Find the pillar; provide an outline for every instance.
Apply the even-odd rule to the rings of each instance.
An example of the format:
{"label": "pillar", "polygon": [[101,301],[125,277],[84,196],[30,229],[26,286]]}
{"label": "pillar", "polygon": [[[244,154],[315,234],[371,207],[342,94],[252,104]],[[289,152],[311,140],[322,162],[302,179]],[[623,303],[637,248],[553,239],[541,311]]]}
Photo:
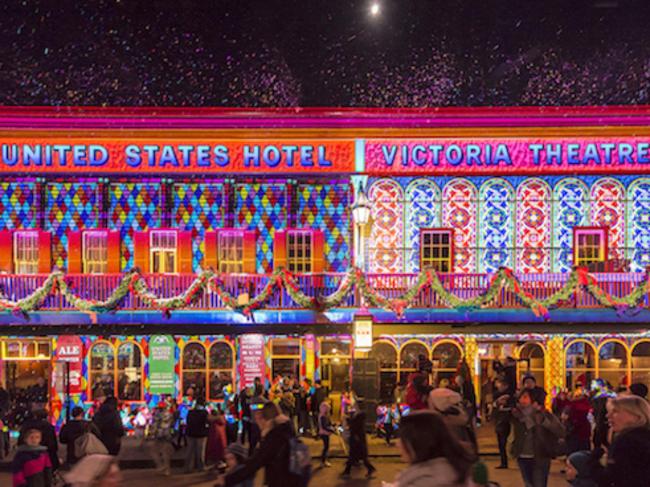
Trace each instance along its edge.
{"label": "pillar", "polygon": [[562,335],[551,335],[546,343],[545,364],[545,388],[548,393],[547,398],[547,407],[551,403],[554,390],[565,388],[565,372],[564,349],[564,341]]}
{"label": "pillar", "polygon": [[479,350],[478,343],[475,337],[471,336],[466,336],[464,341],[465,347],[465,359],[468,365],[473,386],[474,386],[477,400],[477,404],[480,404],[480,395],[481,391],[480,376]]}

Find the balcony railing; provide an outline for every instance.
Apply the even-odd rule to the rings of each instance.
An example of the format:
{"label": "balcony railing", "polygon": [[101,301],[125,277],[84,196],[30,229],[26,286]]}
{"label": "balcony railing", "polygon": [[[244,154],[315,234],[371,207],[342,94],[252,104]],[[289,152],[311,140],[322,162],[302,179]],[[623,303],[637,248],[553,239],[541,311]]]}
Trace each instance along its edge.
{"label": "balcony railing", "polygon": [[[123,275],[66,275],[65,279],[70,289],[81,298],[101,301],[107,299],[123,279]],[[484,292],[489,286],[491,275],[483,274],[440,274],[439,278],[445,289],[462,299],[474,298]],[[569,274],[549,273],[545,274],[522,274],[516,276],[524,290],[540,301],[551,296],[563,287],[569,278]],[[397,298],[416,285],[417,274],[366,274],[368,287],[389,299]],[[15,301],[29,296],[47,279],[47,275],[0,275],[0,296]],[[144,275],[144,279],[150,291],[160,298],[172,297],[185,292],[196,277],[195,275]],[[598,273],[593,275],[602,289],[616,298],[626,296],[647,277],[642,273]],[[313,297],[330,295],[337,290],[346,274],[320,274],[316,275],[297,275],[293,277],[302,292]],[[244,300],[246,295],[252,298],[260,293],[271,279],[271,275],[241,275],[228,275],[222,281],[224,287],[231,295]],[[596,308],[601,306],[586,290],[578,289],[568,299],[557,306],[566,308]],[[502,289],[495,299],[483,306],[490,308],[526,308],[525,304],[511,291]],[[197,310],[216,310],[227,308],[215,292],[205,292],[187,308]],[[425,289],[416,299],[411,308],[447,308],[447,304],[432,289]],[[300,309],[299,305],[292,300],[286,289],[275,291],[265,305],[266,309]],[[52,311],[76,309],[60,294],[53,294],[46,299],[40,309]],[[151,309],[140,298],[129,293],[118,308],[126,310]],[[361,306],[360,293],[352,291],[340,305],[344,308],[352,308]],[[649,301],[646,294],[640,304],[647,306]]]}

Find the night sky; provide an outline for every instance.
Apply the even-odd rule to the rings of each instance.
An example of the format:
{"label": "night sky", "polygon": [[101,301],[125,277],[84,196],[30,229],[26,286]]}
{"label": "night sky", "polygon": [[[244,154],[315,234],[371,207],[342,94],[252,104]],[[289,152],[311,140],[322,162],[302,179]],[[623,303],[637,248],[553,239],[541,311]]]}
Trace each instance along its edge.
{"label": "night sky", "polygon": [[[441,106],[456,105],[625,104],[650,102],[650,19],[648,1],[494,0],[381,0],[371,1],[314,0],[218,1],[210,0],[8,1],[0,5],[0,104],[15,105],[328,106]],[[379,14],[371,15],[372,3],[378,4]]]}

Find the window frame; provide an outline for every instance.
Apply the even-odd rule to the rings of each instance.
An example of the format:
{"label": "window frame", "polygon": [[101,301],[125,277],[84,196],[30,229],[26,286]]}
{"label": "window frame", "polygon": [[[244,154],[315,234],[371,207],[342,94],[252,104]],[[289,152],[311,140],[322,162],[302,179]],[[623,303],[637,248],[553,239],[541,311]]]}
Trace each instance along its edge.
{"label": "window frame", "polygon": [[[245,239],[245,230],[241,229],[222,229],[217,232],[217,264],[219,273],[232,274],[240,274],[244,273],[244,261]],[[232,238],[241,239],[241,247],[240,251],[241,255],[239,261],[235,260],[222,259],[222,238]],[[222,266],[224,263],[228,266],[239,266],[241,270],[237,271],[233,271],[226,269],[222,270]]]}
{"label": "window frame", "polygon": [[[35,275],[39,273],[39,249],[40,239],[39,230],[33,229],[22,229],[18,230],[15,230],[12,237],[13,262],[15,274],[28,275]],[[35,237],[35,243],[36,241],[35,249],[31,249],[36,260],[32,263],[29,261],[18,261],[18,241],[24,236]],[[34,271],[24,272],[20,267],[24,265],[25,266],[33,267]]]}
{"label": "window frame", "polygon": [[[151,229],[149,232],[149,261],[151,272],[155,274],[162,274],[167,275],[174,274],[178,274],[179,264],[179,231],[176,229]],[[162,234],[173,235],[174,237],[174,244],[173,249],[160,246],[154,246],[154,238],[159,238]],[[154,257],[156,252],[161,252],[161,259],[160,261],[165,269],[164,271],[155,271],[155,259]],[[168,253],[172,253],[174,259],[173,268],[172,272],[166,269],[166,258]]]}
{"label": "window frame", "polygon": [[[84,274],[95,275],[106,274],[108,270],[108,230],[96,229],[84,230],[82,233],[82,268]],[[100,236],[104,241],[104,250],[103,248],[104,259],[103,263],[99,261],[88,261],[86,252],[88,248],[86,240],[89,236]],[[100,265],[103,269],[98,272],[91,272],[91,265]]]}
{"label": "window frame", "polygon": [[[286,267],[289,272],[296,274],[313,273],[314,263],[314,230],[308,229],[297,229],[294,228],[286,230]],[[291,257],[291,238],[295,239],[298,235],[302,240],[302,242],[297,242],[297,249],[303,252],[309,247],[309,257],[303,255],[299,256],[294,251],[295,256]],[[308,244],[304,241],[307,236],[309,240]]]}
{"label": "window frame", "polygon": [[[187,397],[186,393],[187,389],[185,385],[185,372],[202,372],[205,376],[203,399],[207,399],[209,392],[208,385],[209,387],[209,351],[210,347],[203,342],[198,340],[190,340],[184,344],[180,352],[180,397],[183,398]],[[205,355],[205,365],[201,368],[190,368],[186,369],[184,361],[185,355],[185,349],[192,344],[197,344],[202,347]],[[193,399],[197,399],[196,390]]]}
{"label": "window frame", "polygon": [[[230,377],[233,390],[235,389],[236,375],[236,364],[237,360],[235,348],[232,343],[224,339],[218,339],[210,343],[207,349],[206,365],[207,371],[207,375],[206,394],[209,401],[221,401],[225,398],[216,398],[212,397],[212,379],[213,373],[217,373],[226,372],[230,373]],[[212,349],[217,345],[224,343],[229,347],[231,355],[231,368],[216,367],[212,368],[211,357]]]}
{"label": "window frame", "polygon": [[117,349],[112,341],[104,340],[98,340],[93,342],[88,349],[87,355],[88,365],[88,397],[90,401],[95,401],[96,398],[93,396],[94,386],[95,384],[93,378],[96,373],[103,374],[104,369],[96,370],[92,368],[92,352],[95,347],[102,344],[108,345],[112,351],[113,363],[112,371],[109,372],[110,369],[105,369],[107,371],[106,375],[112,375],[113,379],[113,395],[115,395],[117,384]]}
{"label": "window frame", "polygon": [[[144,362],[145,360],[144,351],[140,345],[133,340],[126,340],[121,342],[116,343],[114,348],[115,360],[115,378],[116,376],[115,385],[115,397],[120,401],[131,403],[134,402],[144,402]],[[126,370],[124,369],[120,369],[119,360],[119,351],[122,346],[128,344],[133,345],[135,349],[139,350],[140,357],[139,376],[139,381],[140,385],[139,390],[139,399],[123,399],[121,396],[121,392],[119,388],[120,370]]]}
{"label": "window frame", "polygon": [[[449,227],[433,227],[429,228],[420,228],[420,271],[430,267],[435,269],[437,273],[453,273],[454,265],[454,229]],[[436,234],[441,235],[446,233],[449,237],[449,255],[446,259],[440,258],[433,258],[427,259],[431,262],[425,266],[424,251],[425,248],[424,243],[425,234],[433,235]],[[449,270],[445,272],[440,271],[435,265],[436,262],[442,263],[446,261]],[[438,246],[438,248],[445,248],[442,246]]]}
{"label": "window frame", "polygon": [[[575,266],[588,266],[596,263],[607,262],[609,254],[608,241],[609,227],[587,226],[577,226],[573,228],[573,262]],[[598,235],[601,239],[599,246],[598,245],[599,260],[593,260],[589,261],[587,258],[581,259],[579,249],[579,240],[582,235]],[[587,263],[581,263],[585,261]]]}

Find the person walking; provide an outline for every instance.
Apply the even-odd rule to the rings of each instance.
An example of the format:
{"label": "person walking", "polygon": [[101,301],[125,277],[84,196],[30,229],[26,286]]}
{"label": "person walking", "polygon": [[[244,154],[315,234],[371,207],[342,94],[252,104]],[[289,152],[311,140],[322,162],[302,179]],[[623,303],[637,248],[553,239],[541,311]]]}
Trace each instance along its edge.
{"label": "person walking", "polygon": [[508,383],[503,379],[496,379],[495,384],[493,415],[494,419],[500,458],[500,465],[495,468],[500,469],[508,469],[507,441],[511,430],[511,414],[514,403],[514,398],[510,393],[510,388]]}
{"label": "person walking", "polygon": [[600,487],[647,487],[650,476],[650,405],[645,399],[632,395],[612,399],[608,416],[613,435],[613,440],[608,450],[606,468],[597,476]]}
{"label": "person walking", "polygon": [[29,418],[25,421],[21,427],[21,434],[18,441],[19,444],[23,444],[25,440],[25,432],[36,429],[40,431],[41,435],[41,445],[46,447],[50,460],[52,470],[55,471],[59,468],[60,464],[58,456],[58,443],[54,426],[47,420],[48,414],[43,408],[32,412]]}
{"label": "person walking", "polygon": [[260,429],[262,438],[259,446],[247,460],[235,469],[218,478],[215,486],[232,487],[254,477],[257,471],[264,467],[265,473],[265,486],[270,487],[300,487],[304,485],[304,479],[290,472],[291,443],[295,438],[289,418],[281,414],[279,407],[274,402],[267,402],[259,409],[254,412],[254,420]]}
{"label": "person walking", "polygon": [[205,465],[204,461],[205,447],[209,430],[208,419],[208,414],[205,407],[205,400],[202,398],[198,398],[194,408],[189,411],[187,418],[187,432],[188,444],[185,462],[185,472],[190,473],[196,470],[200,471],[204,469]]}
{"label": "person walking", "polygon": [[331,406],[326,400],[320,404],[319,425],[318,434],[323,443],[323,447],[321,455],[321,467],[332,467],[328,460],[328,456],[330,441],[330,437],[335,431],[331,421]]}
{"label": "person walking", "polygon": [[567,455],[579,451],[590,450],[591,430],[591,424],[588,417],[591,410],[591,405],[588,399],[582,390],[576,390],[573,397],[568,403],[566,407],[567,420],[568,424],[566,438]]}
{"label": "person walking", "polygon": [[456,436],[459,441],[467,443],[473,450],[476,454],[478,451],[478,444],[474,428],[474,424],[464,405],[460,394],[450,389],[438,387],[430,392],[428,398],[428,408],[434,412],[440,415],[452,433]]}
{"label": "person walking", "polygon": [[470,480],[471,467],[477,458],[459,442],[455,436],[449,430],[441,416],[430,411],[415,411],[404,417],[400,424],[400,435],[398,441],[398,447],[402,461],[409,466],[396,477],[395,487],[466,487]]}
{"label": "person walking", "polygon": [[219,466],[223,461],[227,444],[226,422],[223,414],[217,409],[211,411],[211,413],[208,418],[209,428],[205,456],[206,460],[206,464]]}
{"label": "person walking", "polygon": [[511,454],[517,460],[525,487],[546,487],[550,468],[551,459],[555,457],[559,441],[565,435],[564,428],[558,418],[544,408],[545,392],[540,388],[534,387],[529,389],[525,388],[520,393],[517,406],[512,410],[514,439],[511,448]]}
{"label": "person walking", "polygon": [[357,404],[357,409],[351,416],[348,421],[349,437],[349,452],[344,471],[341,477],[349,478],[352,466],[358,462],[362,462],[367,470],[366,478],[372,478],[376,468],[369,462],[367,440],[365,428],[366,415]]}
{"label": "person walking", "polygon": [[76,406],[71,410],[72,419],[63,426],[59,434],[59,441],[67,446],[66,455],[66,464],[69,466],[76,464],[80,458],[76,454],[76,440],[87,433],[93,434],[99,439],[101,434],[96,425],[91,422],[84,419],[84,408]]}
{"label": "person walking", "polygon": [[319,426],[318,419],[320,411],[320,405],[328,396],[327,389],[323,387],[320,378],[314,382],[313,391],[312,389],[310,396],[310,409],[315,432],[316,436],[318,435]]}
{"label": "person walking", "polygon": [[100,432],[100,439],[108,451],[109,455],[117,456],[121,448],[121,440],[125,433],[123,425],[119,414],[117,410],[117,401],[115,397],[108,397],[101,405],[99,409],[93,418],[93,422]]}
{"label": "person walking", "polygon": [[162,400],[155,409],[153,413],[151,425],[149,429],[149,439],[153,441],[150,446],[150,451],[157,470],[166,476],[171,475],[171,460],[174,450],[173,442],[175,417],[169,405]]}

